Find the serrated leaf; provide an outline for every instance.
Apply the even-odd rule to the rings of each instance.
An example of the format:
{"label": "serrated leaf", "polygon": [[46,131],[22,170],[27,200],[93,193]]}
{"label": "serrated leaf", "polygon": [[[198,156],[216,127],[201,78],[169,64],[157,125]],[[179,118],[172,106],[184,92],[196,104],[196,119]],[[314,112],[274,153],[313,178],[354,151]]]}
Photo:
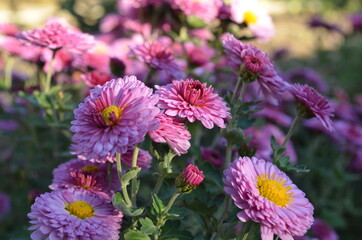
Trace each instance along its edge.
{"label": "serrated leaf", "polygon": [[156,194],[153,194],[152,197],[152,207],[154,208],[151,208],[155,211],[156,215],[160,215],[163,211],[165,209],[165,205],[163,203],[161,199],[160,200]]}
{"label": "serrated leaf", "polygon": [[140,231],[136,231],[128,230],[124,235],[125,240],[151,240],[151,238],[145,234]]}
{"label": "serrated leaf", "polygon": [[157,233],[159,230],[154,224],[151,219],[146,217],[147,218],[140,218],[139,221],[141,225],[141,232],[147,235],[151,235]]}

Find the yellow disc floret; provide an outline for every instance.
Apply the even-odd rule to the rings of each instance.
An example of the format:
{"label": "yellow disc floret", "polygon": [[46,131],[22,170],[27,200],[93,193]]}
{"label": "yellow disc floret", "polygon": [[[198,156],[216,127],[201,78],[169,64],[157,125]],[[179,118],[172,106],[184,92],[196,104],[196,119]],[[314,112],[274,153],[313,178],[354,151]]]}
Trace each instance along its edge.
{"label": "yellow disc floret", "polygon": [[75,201],[73,202],[68,204],[65,208],[70,214],[75,216],[81,219],[84,219],[88,217],[92,217],[94,213],[94,210],[92,206],[86,202],[82,201]]}
{"label": "yellow disc floret", "polygon": [[122,113],[122,109],[114,105],[112,105],[102,110],[102,116],[105,122],[109,124],[115,125],[121,117]]}
{"label": "yellow disc floret", "polygon": [[257,176],[257,187],[259,191],[260,195],[266,198],[277,205],[277,206],[284,207],[288,204],[292,202],[293,192],[289,191],[293,188],[290,186],[285,186],[286,182],[287,181],[283,178],[278,176],[277,178],[274,177],[274,173],[270,178],[268,174],[265,175],[264,174]]}
{"label": "yellow disc floret", "polygon": [[99,167],[98,167],[94,165],[88,165],[84,166],[81,170],[85,172],[93,172],[95,173],[99,171]]}
{"label": "yellow disc floret", "polygon": [[246,11],[244,14],[244,22],[247,24],[252,24],[257,22],[257,16],[251,11]]}

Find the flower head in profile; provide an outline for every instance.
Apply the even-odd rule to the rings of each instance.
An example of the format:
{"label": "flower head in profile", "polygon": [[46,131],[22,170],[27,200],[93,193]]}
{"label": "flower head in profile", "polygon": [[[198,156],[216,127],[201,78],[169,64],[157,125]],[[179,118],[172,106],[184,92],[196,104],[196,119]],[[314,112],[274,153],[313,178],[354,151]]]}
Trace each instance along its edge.
{"label": "flower head in profile", "polygon": [[175,179],[176,184],[176,188],[177,188],[179,192],[185,193],[189,193],[195,189],[204,179],[204,177],[203,172],[199,170],[197,166],[190,164],[180,173],[180,175]]}
{"label": "flower head in profile", "polygon": [[102,85],[112,79],[112,75],[111,75],[108,73],[102,72],[95,70],[81,75],[82,80],[85,82],[88,87],[92,88],[98,85]]}
{"label": "flower head in profile", "polygon": [[57,190],[50,193],[46,193],[37,198],[31,207],[31,211],[28,216],[32,225],[29,229],[34,231],[30,236],[32,240],[49,239],[66,239],[70,240],[83,239],[97,240],[100,239],[119,240],[119,231],[122,218],[122,213],[115,209],[107,199],[93,193],[78,189],[71,188],[69,189]]}
{"label": "flower head in profile", "polygon": [[76,154],[82,154],[89,158],[102,158],[108,156],[113,157],[117,151],[122,154],[127,152],[128,147],[143,141],[146,133],[155,129],[158,127],[159,122],[155,117],[160,111],[155,105],[158,101],[158,96],[152,94],[152,89],[147,87],[134,76],[125,76],[124,78],[114,79],[106,83],[102,86],[99,85],[90,91],[90,95],[74,110],[75,120],[71,122],[73,125],[70,130],[75,133],[71,139],[75,143],[73,147]]}
{"label": "flower head in profile", "polygon": [[96,162],[88,160],[74,159],[69,161],[58,166],[57,168],[53,170],[53,183],[48,187],[53,190],[59,189],[74,188],[84,189],[99,195],[103,197],[110,198],[116,191],[120,190],[119,182],[117,176],[117,171],[114,167],[112,170],[112,180],[110,185],[107,176],[108,168],[106,164]]}
{"label": "flower head in profile", "polygon": [[154,142],[163,143],[167,143],[172,150],[179,156],[182,154],[185,154],[190,147],[190,142],[191,136],[190,132],[186,129],[185,125],[181,119],[176,117],[168,116],[163,113],[155,117],[160,120],[160,124],[157,129],[149,132],[149,135]]}
{"label": "flower head in profile", "polygon": [[271,103],[276,104],[277,102],[277,98],[283,95],[286,88],[285,82],[282,79],[276,72],[273,65],[268,56],[268,54],[251,45],[245,44],[238,40],[231,34],[226,34],[223,40],[223,44],[227,57],[229,64],[235,71],[239,72],[244,82],[249,82],[256,81],[258,85],[260,93]]}
{"label": "flower head in profile", "polygon": [[212,86],[207,87],[206,83],[201,83],[199,80],[190,79],[175,81],[165,86],[159,87],[156,92],[160,97],[158,105],[161,108],[165,109],[165,114],[171,116],[178,116],[182,118],[187,118],[189,122],[194,122],[197,118],[205,127],[210,129],[214,127],[214,124],[222,128],[225,128],[224,119],[231,118],[229,110],[222,98],[215,93]]}
{"label": "flower head in profile", "polygon": [[54,18],[50,18],[45,24],[44,29],[38,29],[23,31],[18,34],[18,38],[25,43],[35,46],[45,47],[50,49],[55,50],[62,48],[68,48],[73,50],[84,51],[89,49],[93,46],[94,42],[94,37],[91,35],[83,33],[71,26],[63,19]]}
{"label": "flower head in profile", "polygon": [[298,113],[301,117],[307,119],[316,116],[326,129],[327,129],[333,133],[334,129],[330,117],[335,116],[333,115],[334,109],[330,105],[327,99],[322,96],[313,88],[307,85],[296,84],[292,84],[288,86],[289,92],[293,95],[298,102]]}
{"label": "flower head in profile", "polygon": [[148,64],[153,68],[164,71],[170,75],[177,79],[183,78],[185,75],[181,69],[181,67],[176,63],[173,55],[171,51],[166,47],[157,42],[146,42],[136,46],[130,52],[136,56],[144,62]]}
{"label": "flower head in profile", "polygon": [[236,206],[242,210],[237,215],[241,221],[246,222],[250,220],[256,222],[260,223],[262,240],[272,240],[275,233],[283,240],[288,240],[293,239],[293,236],[303,236],[311,226],[313,222],[313,207],[303,192],[294,185],[287,175],[271,163],[254,157],[253,158],[243,157],[231,163],[228,169],[224,170],[225,177],[223,180],[225,184],[224,191],[231,196]]}

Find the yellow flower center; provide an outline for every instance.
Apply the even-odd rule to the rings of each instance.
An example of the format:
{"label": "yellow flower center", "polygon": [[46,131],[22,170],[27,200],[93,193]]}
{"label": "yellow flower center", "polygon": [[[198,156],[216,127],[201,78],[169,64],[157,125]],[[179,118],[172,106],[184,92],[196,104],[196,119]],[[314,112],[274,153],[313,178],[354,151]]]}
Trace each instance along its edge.
{"label": "yellow flower center", "polygon": [[262,174],[257,177],[257,187],[260,193],[260,195],[266,198],[274,203],[278,206],[284,207],[288,204],[292,202],[293,192],[288,192],[293,188],[290,186],[285,186],[286,180],[283,178],[278,176],[276,179],[273,174],[270,179],[267,173],[266,175]]}
{"label": "yellow flower center", "polygon": [[102,110],[102,116],[105,122],[112,125],[116,125],[122,114],[122,109],[114,105],[112,105]]}
{"label": "yellow flower center", "polygon": [[81,170],[87,172],[93,172],[95,173],[99,171],[99,168],[97,166],[93,165],[88,165],[84,166]]}
{"label": "yellow flower center", "polygon": [[247,24],[252,24],[257,22],[257,16],[251,11],[246,11],[244,14],[244,22]]}
{"label": "yellow flower center", "polygon": [[74,201],[66,206],[65,208],[70,214],[75,216],[81,219],[84,219],[88,217],[92,217],[94,213],[94,210],[92,206],[86,202],[82,201]]}

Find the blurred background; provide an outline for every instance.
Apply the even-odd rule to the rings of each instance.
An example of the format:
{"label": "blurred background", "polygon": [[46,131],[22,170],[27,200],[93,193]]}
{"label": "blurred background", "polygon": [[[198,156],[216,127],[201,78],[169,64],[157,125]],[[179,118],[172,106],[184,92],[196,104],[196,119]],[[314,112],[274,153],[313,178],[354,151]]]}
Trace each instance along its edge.
{"label": "blurred background", "polygon": [[[271,55],[279,68],[287,74],[298,76],[298,71],[307,74],[324,79],[333,90],[333,94],[338,96],[339,89],[345,89],[342,97],[361,106],[362,80],[362,30],[354,29],[351,20],[352,14],[362,11],[362,0],[270,0],[263,3],[273,18],[277,34],[267,43],[252,42]],[[360,225],[362,218],[362,187],[361,171],[346,171],[351,156],[340,152],[325,135],[301,133],[295,143],[300,161],[306,163],[314,173],[306,182],[301,182],[302,189],[309,189],[308,195],[316,208],[316,214],[334,228],[343,240],[361,239],[362,231]],[[11,198],[11,209],[0,220],[0,239],[20,240],[29,239],[28,220],[26,216],[35,197],[47,190],[52,178],[51,171],[69,156],[55,156],[51,159],[45,159],[38,147],[24,135],[7,135],[0,132],[0,173],[3,179],[0,184],[0,191],[9,193]],[[0,0],[0,23],[13,23],[23,29],[31,29],[43,25],[46,19],[52,16],[64,17],[73,25],[88,33],[97,34],[100,21],[106,15],[117,11],[117,2],[113,0]],[[69,138],[58,137],[59,149],[66,152],[69,145]],[[39,134],[38,143],[46,145],[47,139],[52,133]],[[2,149],[3,143],[14,142],[13,148]],[[15,149],[20,147],[24,151],[16,153]],[[42,151],[50,150],[43,146]],[[17,160],[11,161],[10,156]]]}

